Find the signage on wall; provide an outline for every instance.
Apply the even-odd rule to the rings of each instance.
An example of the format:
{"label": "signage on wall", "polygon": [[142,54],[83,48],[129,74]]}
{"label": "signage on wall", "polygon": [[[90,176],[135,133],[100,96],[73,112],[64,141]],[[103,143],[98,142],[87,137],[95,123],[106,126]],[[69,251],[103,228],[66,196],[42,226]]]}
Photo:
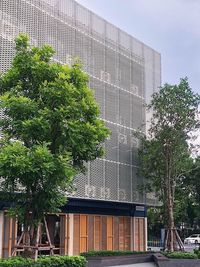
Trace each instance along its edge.
{"label": "signage on wall", "polygon": [[136,208],[136,211],[143,211],[144,212],[145,211],[145,207],[143,206],[136,206],[135,210]]}

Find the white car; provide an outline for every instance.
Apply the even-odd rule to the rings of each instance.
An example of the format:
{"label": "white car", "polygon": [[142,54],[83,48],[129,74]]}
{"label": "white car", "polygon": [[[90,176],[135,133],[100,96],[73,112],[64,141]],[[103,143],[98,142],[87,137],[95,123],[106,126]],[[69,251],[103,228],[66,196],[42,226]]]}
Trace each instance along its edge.
{"label": "white car", "polygon": [[192,234],[192,235],[184,239],[184,244],[200,244],[200,234]]}

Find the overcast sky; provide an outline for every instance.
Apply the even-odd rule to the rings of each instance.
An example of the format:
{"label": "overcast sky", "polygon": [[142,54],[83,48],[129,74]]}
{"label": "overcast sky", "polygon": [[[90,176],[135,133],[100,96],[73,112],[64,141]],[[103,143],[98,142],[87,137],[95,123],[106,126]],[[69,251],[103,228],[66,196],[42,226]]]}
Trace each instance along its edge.
{"label": "overcast sky", "polygon": [[76,1],[88,8],[107,20],[135,37],[156,50],[161,53],[162,67],[162,83],[167,82],[173,84],[178,83],[180,78],[187,76],[189,79],[190,84],[194,91],[200,93],[200,0],[169,0],[165,1],[161,0],[78,0]]}

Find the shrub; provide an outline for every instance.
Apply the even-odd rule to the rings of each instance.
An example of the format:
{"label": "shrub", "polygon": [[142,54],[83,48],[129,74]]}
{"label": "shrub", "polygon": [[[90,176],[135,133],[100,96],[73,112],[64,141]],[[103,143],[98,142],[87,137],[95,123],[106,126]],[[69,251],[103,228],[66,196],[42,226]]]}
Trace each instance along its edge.
{"label": "shrub", "polygon": [[194,252],[197,256],[199,260],[200,258],[200,249],[194,249]]}
{"label": "shrub", "polygon": [[33,260],[29,259],[27,259],[20,257],[11,257],[13,258],[5,259],[0,260],[0,267],[32,267],[33,265]]}
{"label": "shrub", "polygon": [[71,267],[85,267],[86,265],[86,260],[84,257],[76,256],[56,256],[46,257],[42,256],[44,257],[39,258],[37,262],[35,263],[34,267]]}
{"label": "shrub", "polygon": [[163,256],[164,255],[169,258],[180,259],[196,259],[198,258],[196,254],[195,253],[185,252],[163,252]]}
{"label": "shrub", "polygon": [[47,256],[43,256],[39,258],[37,262],[34,262],[34,261],[30,259],[26,259],[21,257],[15,257],[7,259],[4,259],[0,260],[0,267],[85,267],[86,265],[86,260],[84,257],[78,256],[50,256],[52,257]]}
{"label": "shrub", "polygon": [[145,252],[139,251],[112,251],[106,250],[103,250],[99,251],[94,251],[84,252],[80,254],[85,257],[96,256],[116,256],[125,255],[138,254],[142,254],[149,253],[149,251]]}

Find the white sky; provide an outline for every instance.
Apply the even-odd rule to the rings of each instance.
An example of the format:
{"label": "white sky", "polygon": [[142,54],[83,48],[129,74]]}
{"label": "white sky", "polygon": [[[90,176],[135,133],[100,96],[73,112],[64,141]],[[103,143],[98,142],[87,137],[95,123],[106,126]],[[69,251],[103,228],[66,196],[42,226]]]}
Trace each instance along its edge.
{"label": "white sky", "polygon": [[178,83],[180,78],[187,76],[189,79],[190,84],[194,91],[200,93],[200,0],[115,0],[78,0],[76,1],[93,11],[99,15],[153,48],[161,53],[162,61],[162,82],[174,83]]}

